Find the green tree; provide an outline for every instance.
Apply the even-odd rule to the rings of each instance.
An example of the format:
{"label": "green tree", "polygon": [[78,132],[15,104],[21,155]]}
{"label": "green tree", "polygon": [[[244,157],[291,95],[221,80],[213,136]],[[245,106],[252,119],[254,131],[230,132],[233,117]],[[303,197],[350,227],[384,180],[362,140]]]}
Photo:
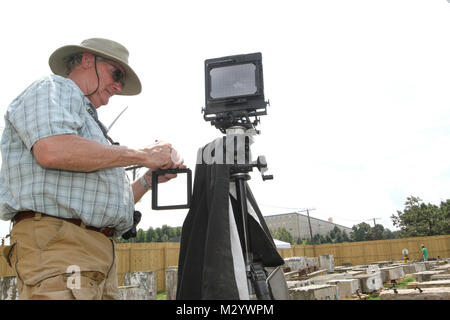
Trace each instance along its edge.
{"label": "green tree", "polygon": [[354,241],[366,241],[373,240],[373,233],[369,224],[368,224],[364,222],[361,223],[352,227],[352,231],[350,234],[351,239]]}
{"label": "green tree", "polygon": [[395,226],[400,228],[400,233],[402,237],[431,236],[433,235],[448,234],[450,230],[449,224],[450,222],[450,204],[449,200],[440,203],[439,207],[430,203],[426,204],[418,197],[410,196],[405,203],[405,207],[403,211],[397,211],[397,215],[392,215],[391,218]]}
{"label": "green tree", "polygon": [[450,200],[447,199],[445,202],[441,201],[440,206],[440,221],[439,225],[440,229],[438,230],[439,234],[450,234]]}
{"label": "green tree", "polygon": [[293,243],[293,239],[291,234],[284,228],[280,228],[271,236],[274,236],[272,237],[281,241],[287,242],[292,244]]}
{"label": "green tree", "polygon": [[146,232],[146,242],[157,242],[158,240],[158,236],[155,230],[151,227],[149,227],[149,228]]}
{"label": "green tree", "polygon": [[145,236],[146,238],[146,235],[143,229],[138,229],[136,238],[136,242],[141,243],[146,241]]}
{"label": "green tree", "polygon": [[349,236],[345,230],[344,230],[342,234],[343,243],[344,242],[350,242],[351,240]]}
{"label": "green tree", "polygon": [[376,224],[374,228],[372,228],[372,238],[375,240],[382,240],[383,238],[384,233],[385,229],[384,229],[383,225],[379,224]]}

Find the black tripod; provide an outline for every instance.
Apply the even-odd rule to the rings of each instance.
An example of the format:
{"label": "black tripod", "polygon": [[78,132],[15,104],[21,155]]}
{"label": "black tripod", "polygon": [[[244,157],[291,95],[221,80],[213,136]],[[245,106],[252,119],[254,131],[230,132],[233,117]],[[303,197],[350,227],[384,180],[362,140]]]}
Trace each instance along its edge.
{"label": "black tripod", "polygon": [[254,260],[253,253],[251,249],[251,237],[248,226],[249,211],[248,209],[247,200],[257,206],[256,201],[250,191],[246,181],[251,180],[250,173],[255,167],[261,171],[263,180],[273,179],[273,176],[263,174],[267,169],[267,164],[263,156],[258,157],[256,163],[250,163],[251,157],[250,147],[252,134],[246,134],[247,128],[240,126],[236,126],[227,131],[227,145],[230,146],[230,141],[234,146],[234,155],[233,164],[230,170],[230,180],[235,183],[238,212],[241,218],[242,224],[242,234],[241,243],[246,271],[249,294],[251,298],[255,293],[258,300],[272,300],[272,296],[269,289],[267,275],[262,263]]}

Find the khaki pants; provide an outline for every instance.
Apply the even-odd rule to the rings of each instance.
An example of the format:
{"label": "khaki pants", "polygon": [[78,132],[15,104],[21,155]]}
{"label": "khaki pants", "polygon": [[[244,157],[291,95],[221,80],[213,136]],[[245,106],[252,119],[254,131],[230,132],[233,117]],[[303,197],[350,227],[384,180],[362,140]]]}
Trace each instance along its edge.
{"label": "khaki pants", "polygon": [[101,233],[83,228],[58,218],[36,216],[36,217],[22,220],[14,226],[11,232],[11,250],[6,258],[16,273],[19,295],[19,299],[84,300],[111,299],[119,299],[114,242]]}

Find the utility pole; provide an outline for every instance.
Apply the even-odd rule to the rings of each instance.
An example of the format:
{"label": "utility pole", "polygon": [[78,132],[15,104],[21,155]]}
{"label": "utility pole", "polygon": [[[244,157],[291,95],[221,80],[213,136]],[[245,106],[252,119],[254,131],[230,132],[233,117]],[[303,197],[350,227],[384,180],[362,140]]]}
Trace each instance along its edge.
{"label": "utility pole", "polygon": [[373,218],[374,226],[375,229],[376,225],[376,220],[381,218]]}
{"label": "utility pole", "polygon": [[[309,211],[315,210],[315,208],[305,208],[307,209],[297,210],[297,213],[304,212],[306,211],[307,213],[309,227],[310,233],[310,239],[312,244],[314,244],[312,233],[312,229],[310,219]],[[299,227],[299,237],[300,235],[300,225]]]}
{"label": "utility pole", "polygon": [[[312,229],[310,219],[309,210],[311,209],[306,209],[308,218],[308,222],[310,231],[311,242],[313,246],[313,253],[315,257],[316,255],[316,253],[315,246],[312,233]],[[312,209],[310,210],[315,210],[313,209]]]}
{"label": "utility pole", "polygon": [[[316,255],[316,254],[314,242],[312,232],[312,230],[310,218],[309,211],[315,210],[315,208],[308,208],[301,210],[297,211],[297,213],[306,211],[307,213],[309,227],[310,235],[311,242],[313,246],[313,253],[315,257]],[[300,231],[299,229],[299,233],[300,235]]]}
{"label": "utility pole", "polygon": [[311,242],[314,246],[314,242],[312,232],[311,222],[310,220],[309,209],[306,209],[307,213],[309,227],[310,233]]}
{"label": "utility pole", "polygon": [[[376,225],[376,220],[382,219],[380,218],[373,218],[374,226],[374,233],[376,238],[377,234]],[[372,220],[371,218],[370,220],[366,220],[368,221]]]}

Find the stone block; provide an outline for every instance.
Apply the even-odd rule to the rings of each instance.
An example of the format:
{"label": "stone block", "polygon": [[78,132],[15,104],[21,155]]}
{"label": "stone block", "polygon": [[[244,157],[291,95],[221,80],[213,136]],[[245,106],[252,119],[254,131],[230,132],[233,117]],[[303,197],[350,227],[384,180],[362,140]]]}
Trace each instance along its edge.
{"label": "stone block", "polygon": [[347,297],[351,297],[354,293],[355,294],[358,289],[360,289],[360,281],[357,279],[333,279],[335,280],[330,280],[326,283],[328,284],[335,285],[338,287],[339,298]]}
{"label": "stone block", "polygon": [[376,291],[382,288],[383,288],[383,284],[381,276],[381,272],[374,272],[376,273],[366,274],[362,274],[354,276],[355,278],[359,280],[360,284],[361,291],[364,293],[370,293],[374,291]]}
{"label": "stone block", "polygon": [[284,259],[285,263],[284,267],[286,267],[290,269],[292,271],[303,270],[307,268],[306,257],[290,257]]}
{"label": "stone block", "polygon": [[301,256],[302,257],[292,257],[286,258],[284,259],[285,263],[284,268],[288,268],[292,271],[298,271],[307,269],[310,270],[314,270],[318,268],[319,264],[318,259],[317,257],[313,257],[313,258]]}
{"label": "stone block", "polygon": [[351,269],[354,271],[362,271],[367,272],[368,265],[358,265],[356,266],[355,266]]}
{"label": "stone block", "polygon": [[397,280],[405,277],[405,274],[403,268],[399,266],[395,267],[389,267],[381,268],[380,270],[383,283],[387,282],[391,282],[393,280]]}
{"label": "stone block", "polygon": [[450,300],[450,287],[442,287],[440,288],[430,288],[420,289],[423,291],[421,292],[417,289],[397,289],[397,294],[392,290],[386,290],[381,292],[380,295],[381,300]]}
{"label": "stone block", "polygon": [[334,257],[332,254],[328,254],[326,255],[320,255],[320,267],[321,269],[325,269],[331,272],[333,272],[335,267],[334,264]]}
{"label": "stone block", "polygon": [[323,285],[312,285],[303,287],[299,287],[295,288],[289,290],[290,300],[339,300],[338,287],[334,285],[329,285],[325,284]]}
{"label": "stone block", "polygon": [[145,289],[139,287],[139,285],[132,285],[130,286],[119,286],[119,292],[120,300],[149,300],[148,295]]}
{"label": "stone block", "polygon": [[19,296],[17,288],[17,281],[15,276],[10,276],[8,277],[4,277],[0,278],[0,300],[18,300]]}
{"label": "stone block", "polygon": [[426,270],[427,271],[431,270],[436,264],[436,261],[427,261],[423,262],[425,266]]}
{"label": "stone block", "polygon": [[337,266],[339,267],[335,267],[334,272],[337,272],[342,273],[347,271],[351,271],[352,269],[351,265],[350,267],[342,266]]}
{"label": "stone block", "polygon": [[413,275],[419,283],[420,282],[431,281],[431,276],[438,274],[442,274],[443,272],[443,270],[440,270],[436,271],[425,271],[414,273]]}
{"label": "stone block", "polygon": [[414,263],[414,264],[416,268],[416,272],[426,271],[426,269],[427,271],[426,266],[424,262],[416,262],[418,263]]}
{"label": "stone block", "polygon": [[393,263],[390,261],[377,261],[379,262],[375,262],[372,264],[378,265],[379,269],[380,268],[386,267],[391,265]]}
{"label": "stone block", "polygon": [[119,288],[122,290],[123,297],[129,297],[123,300],[155,300],[157,292],[156,275],[155,271],[142,271],[138,272],[126,273],[124,275],[124,286]]}
{"label": "stone block", "polygon": [[167,268],[165,275],[166,277],[166,300],[176,300],[177,282],[178,268],[174,266]]}
{"label": "stone block", "polygon": [[443,273],[448,274],[450,273],[450,264],[439,265],[435,264],[437,265],[433,268],[433,270],[440,271],[441,271],[442,269]]}
{"label": "stone block", "polygon": [[312,285],[312,284],[310,280],[298,280],[294,281],[287,281],[288,290],[289,289],[297,288],[301,287],[304,287]]}
{"label": "stone block", "polygon": [[366,271],[366,270],[355,271],[351,270],[352,271],[346,271],[345,274],[353,277],[357,275],[366,274],[367,274]]}
{"label": "stone block", "polygon": [[438,274],[432,275],[430,280],[432,281],[439,280],[450,280],[450,274],[446,274],[444,273],[442,274]]}
{"label": "stone block", "polygon": [[[402,264],[403,272],[406,274],[412,274],[420,271],[416,269],[416,264],[404,264],[403,266]],[[423,271],[425,270],[420,270]]]}
{"label": "stone block", "polygon": [[411,282],[407,284],[408,288],[412,288],[419,287],[422,289],[422,288],[433,287],[450,287],[450,279],[446,279],[448,280],[435,280],[423,282]]}
{"label": "stone block", "polygon": [[374,264],[370,265],[368,265],[366,269],[366,273],[369,274],[380,272],[380,267],[378,265]]}
{"label": "stone block", "polygon": [[315,269],[319,268],[319,258],[317,257],[306,257],[306,264],[308,268],[312,268]]}
{"label": "stone block", "polygon": [[333,280],[345,279],[349,279],[352,277],[351,276],[344,273],[335,273],[333,274],[329,274],[316,276],[309,279],[309,282],[311,282],[311,284],[325,284],[330,281]]}

